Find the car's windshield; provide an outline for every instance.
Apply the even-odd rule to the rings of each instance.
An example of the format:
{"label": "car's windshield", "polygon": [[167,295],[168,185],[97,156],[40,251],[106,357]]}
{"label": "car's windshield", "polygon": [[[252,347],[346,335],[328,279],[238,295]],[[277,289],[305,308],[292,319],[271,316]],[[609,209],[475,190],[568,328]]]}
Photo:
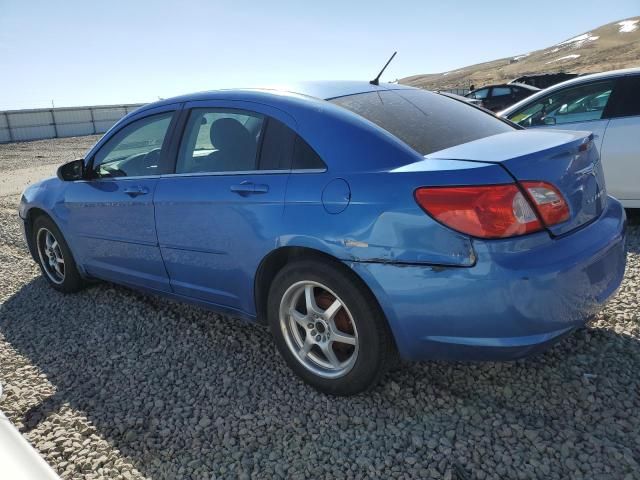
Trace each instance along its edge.
{"label": "car's windshield", "polygon": [[394,90],[371,92],[336,98],[329,101],[347,109],[363,117],[389,132],[423,155],[489,136],[514,130],[514,128],[491,114],[463,102],[422,90]]}

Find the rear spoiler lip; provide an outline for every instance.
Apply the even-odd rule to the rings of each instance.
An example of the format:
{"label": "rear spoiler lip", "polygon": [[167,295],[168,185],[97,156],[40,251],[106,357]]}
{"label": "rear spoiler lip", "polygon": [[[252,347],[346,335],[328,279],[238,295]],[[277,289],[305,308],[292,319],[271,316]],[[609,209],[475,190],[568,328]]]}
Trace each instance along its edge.
{"label": "rear spoiler lip", "polygon": [[503,133],[486,137],[428,154],[422,157],[426,160],[451,160],[499,164],[514,159],[555,149],[573,143],[577,146],[592,141],[594,137],[593,133],[588,131],[529,129]]}
{"label": "rear spoiler lip", "polygon": [[[473,144],[484,139],[477,140],[439,151],[430,154],[424,155],[422,159],[415,162],[392,169],[389,173],[418,172],[424,172],[438,170],[436,163],[443,162],[457,162],[470,164],[474,164],[479,166],[500,165],[506,168],[505,162],[530,155],[555,149],[564,145],[568,145],[574,142],[576,147],[593,141],[594,137],[593,133],[584,131],[570,131],[562,130],[557,132],[564,134],[568,134],[573,138],[567,139],[570,141],[561,142],[543,149],[520,152],[516,155],[506,157],[501,159],[481,158],[468,158],[461,156],[446,156],[442,152],[455,152],[460,147]],[[508,132],[500,135],[510,135],[516,132]],[[459,168],[465,168],[461,164]]]}

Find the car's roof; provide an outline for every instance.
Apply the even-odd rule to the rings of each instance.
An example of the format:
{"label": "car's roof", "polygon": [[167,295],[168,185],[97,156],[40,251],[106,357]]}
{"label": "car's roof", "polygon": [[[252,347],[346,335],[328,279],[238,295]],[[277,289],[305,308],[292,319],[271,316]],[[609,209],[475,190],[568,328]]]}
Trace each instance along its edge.
{"label": "car's roof", "polygon": [[629,68],[579,76],[551,86],[534,94],[507,108],[498,114],[501,116],[507,115],[527,104],[543,96],[558,90],[575,85],[578,85],[595,81],[602,80],[635,74],[640,74],[640,68]]}
{"label": "car's roof", "polygon": [[367,81],[312,81],[308,82],[302,82],[258,88],[261,90],[272,90],[288,92],[313,97],[324,100],[362,93],[384,90],[398,90],[415,89],[414,87],[393,83],[381,83],[378,85],[374,85]]}
{"label": "car's roof", "polygon": [[287,94],[324,100],[362,93],[389,90],[396,90],[415,89],[414,87],[393,83],[381,83],[375,86],[367,81],[310,81],[276,85],[263,87],[255,87],[232,89],[211,90],[183,95],[166,99],[146,105],[142,108],[152,108],[168,104],[195,101],[231,98],[238,99],[258,93],[277,95]]}
{"label": "car's roof", "polygon": [[534,91],[537,91],[542,90],[538,87],[537,87],[523,83],[517,82],[510,82],[504,85],[507,86],[515,86],[526,89]]}
{"label": "car's roof", "polygon": [[509,87],[514,86],[532,90],[535,91],[541,90],[537,87],[517,82],[510,82],[512,83],[489,84],[475,89],[466,94],[468,95],[477,91],[494,87]]}
{"label": "car's roof", "polygon": [[554,85],[548,88],[548,90],[555,89],[556,87],[572,85],[573,84],[578,84],[595,80],[604,79],[614,77],[624,76],[632,74],[640,74],[640,68],[629,68],[625,69],[621,69],[603,72],[584,75],[582,75]]}

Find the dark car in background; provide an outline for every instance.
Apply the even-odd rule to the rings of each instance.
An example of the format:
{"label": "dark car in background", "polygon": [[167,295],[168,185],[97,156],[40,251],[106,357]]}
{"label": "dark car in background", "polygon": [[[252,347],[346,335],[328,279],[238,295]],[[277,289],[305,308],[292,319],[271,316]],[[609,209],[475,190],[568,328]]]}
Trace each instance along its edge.
{"label": "dark car in background", "polygon": [[542,89],[545,89],[562,82],[578,77],[581,74],[562,72],[556,72],[554,73],[545,73],[528,75],[524,75],[509,82],[511,84],[524,84]]}
{"label": "dark car in background", "polygon": [[439,94],[453,99],[471,104],[477,106],[482,107],[483,105],[482,101],[477,99],[467,97],[446,91],[435,91]]}
{"label": "dark car in background", "polygon": [[524,84],[516,83],[511,83],[507,84],[490,85],[474,90],[465,95],[466,98],[480,100],[484,108],[494,111],[500,111],[539,91],[539,88]]}

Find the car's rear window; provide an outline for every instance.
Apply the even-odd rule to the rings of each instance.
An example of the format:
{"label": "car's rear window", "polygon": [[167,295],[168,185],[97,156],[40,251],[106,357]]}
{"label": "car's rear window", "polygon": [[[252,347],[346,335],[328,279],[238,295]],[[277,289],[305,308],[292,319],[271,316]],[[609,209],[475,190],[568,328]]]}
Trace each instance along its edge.
{"label": "car's rear window", "polygon": [[426,155],[447,148],[489,136],[514,130],[514,128],[490,114],[463,102],[430,92],[418,90],[395,90],[362,93],[333,99],[329,101],[343,107],[363,117],[376,124],[401,140],[421,154]]}

